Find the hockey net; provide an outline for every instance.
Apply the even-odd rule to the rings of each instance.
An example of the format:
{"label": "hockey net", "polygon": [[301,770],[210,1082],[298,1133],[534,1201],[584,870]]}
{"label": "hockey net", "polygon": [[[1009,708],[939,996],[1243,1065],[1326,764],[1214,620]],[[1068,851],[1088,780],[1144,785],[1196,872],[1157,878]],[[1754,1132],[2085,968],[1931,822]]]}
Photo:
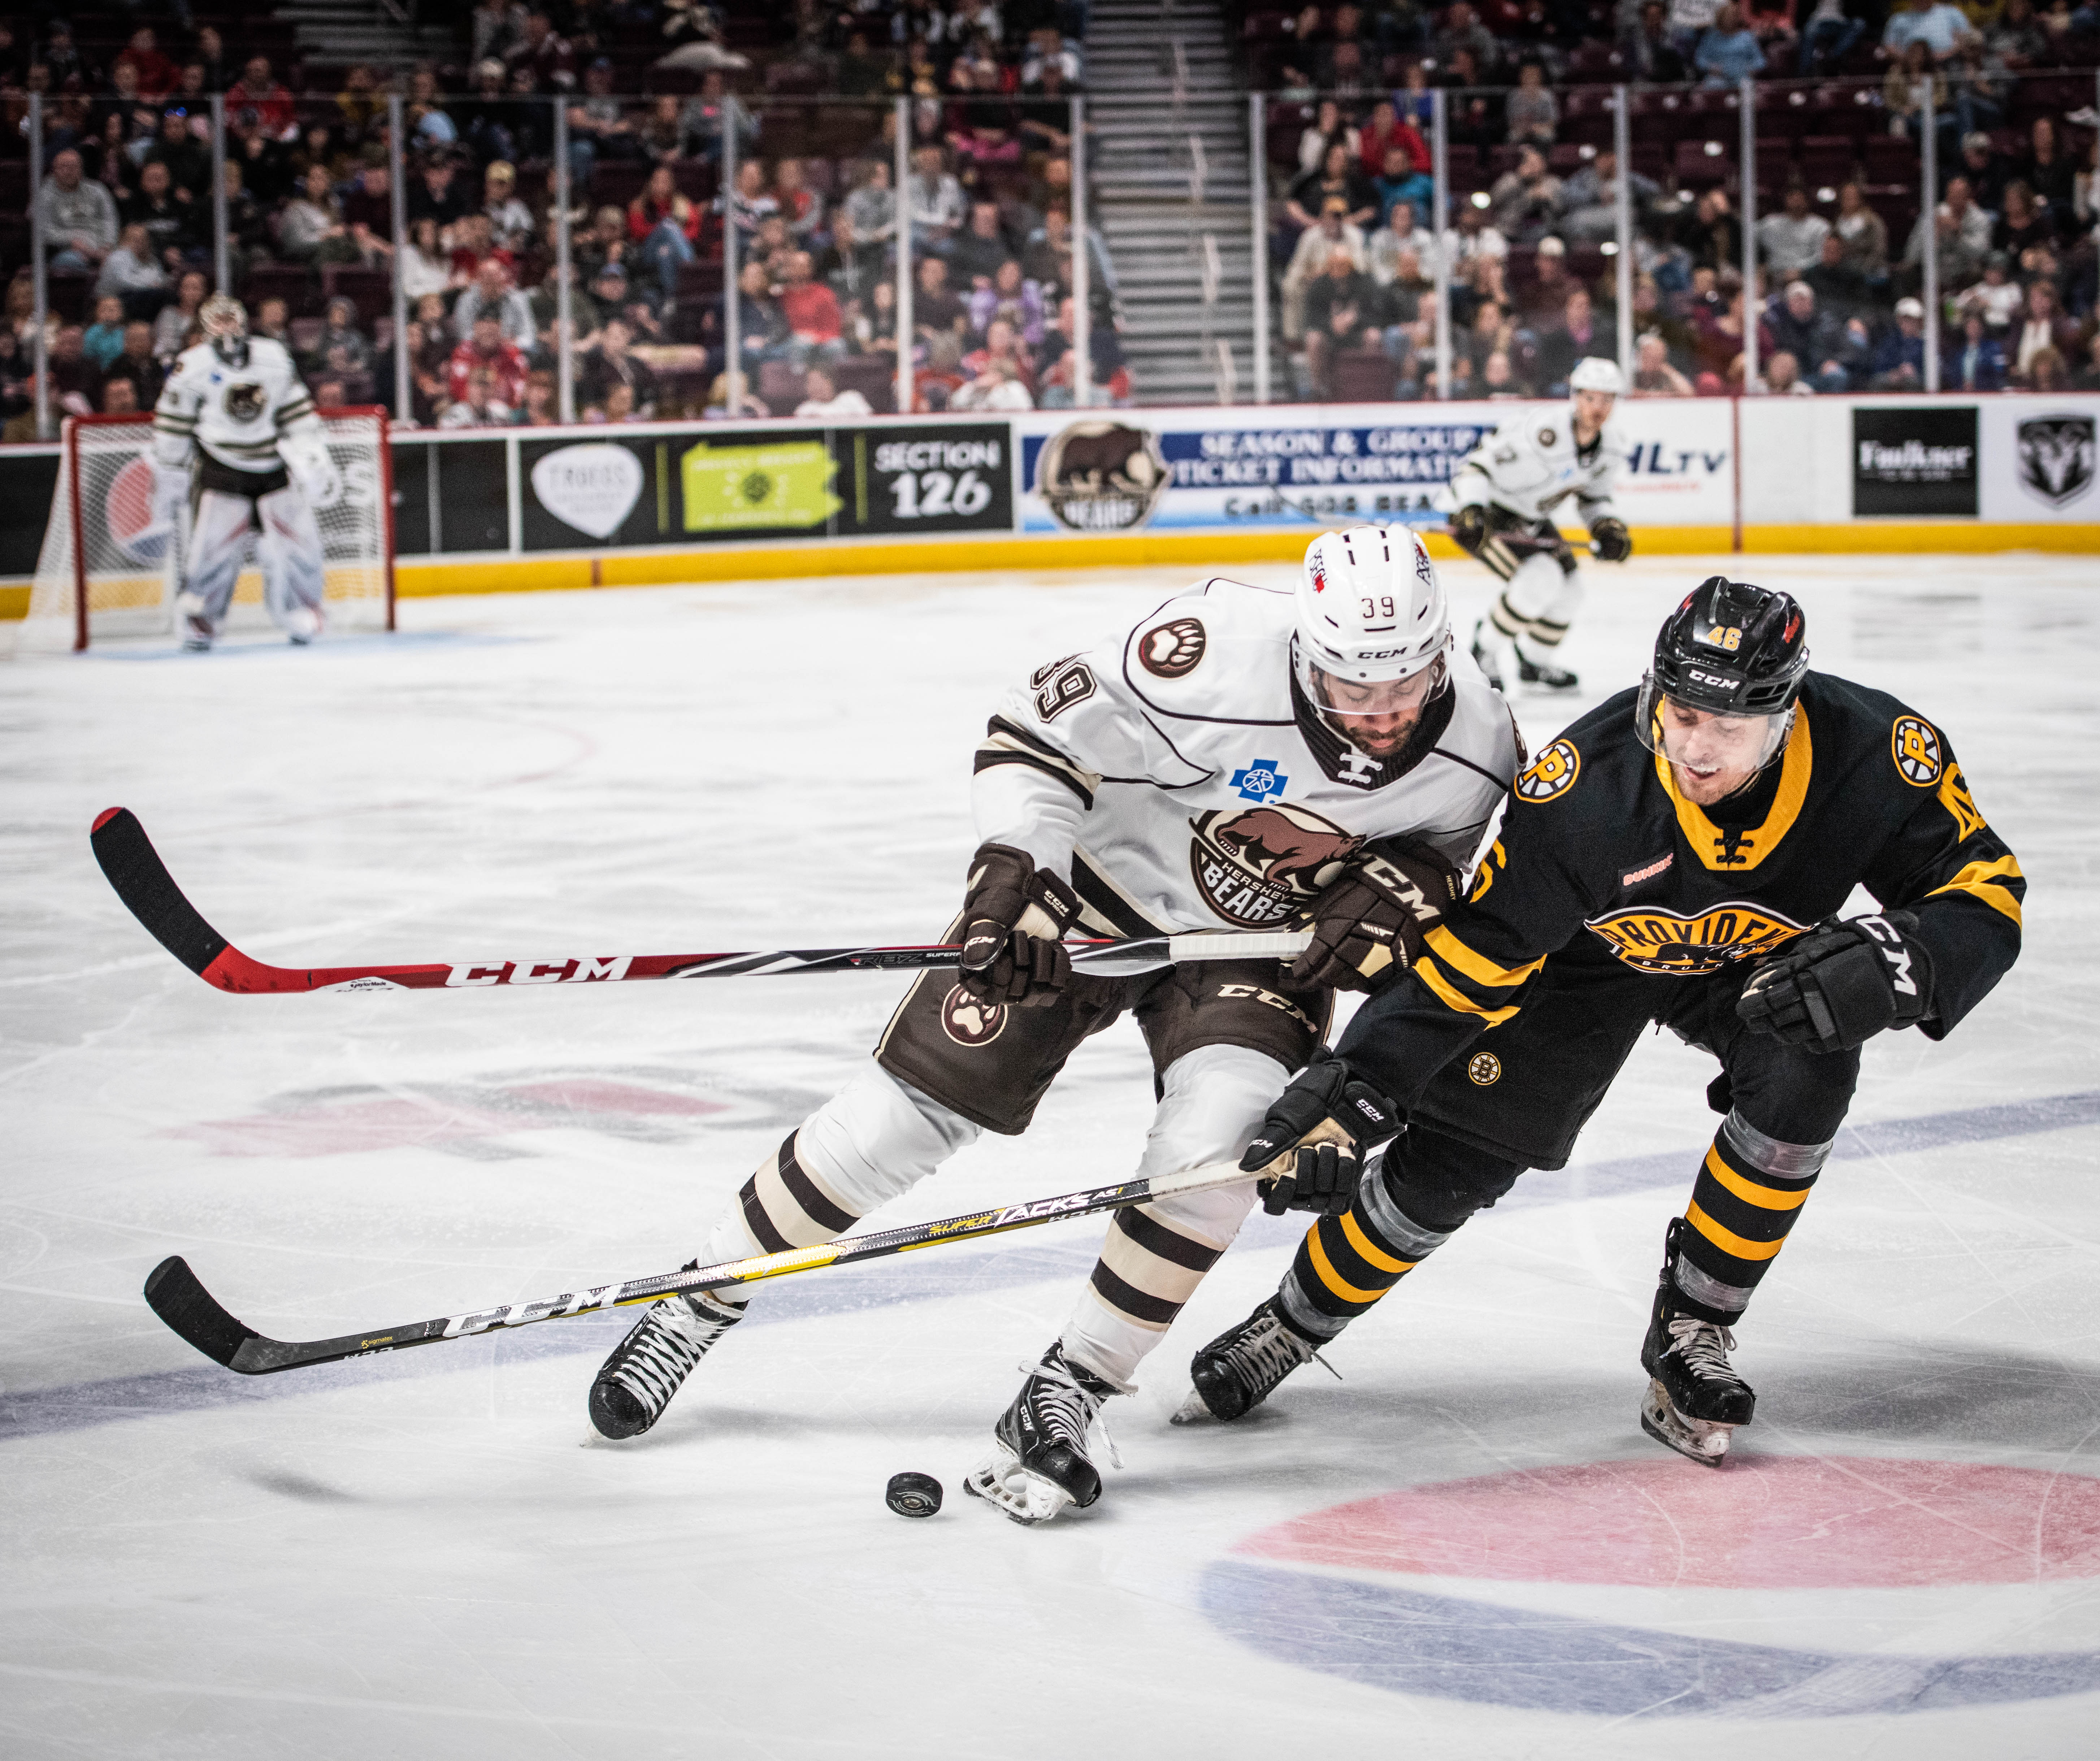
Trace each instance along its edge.
{"label": "hockey net", "polygon": [[[64,424],[59,474],[19,648],[46,651],[82,648],[108,639],[172,634],[188,522],[155,523],[152,417],[75,417]],[[315,511],[323,543],[329,629],[391,629],[394,620],[391,483],[386,412],[375,406],[331,411],[322,417],[329,452],[344,486],[339,500]],[[254,544],[252,541],[223,628],[230,631],[270,629]]]}

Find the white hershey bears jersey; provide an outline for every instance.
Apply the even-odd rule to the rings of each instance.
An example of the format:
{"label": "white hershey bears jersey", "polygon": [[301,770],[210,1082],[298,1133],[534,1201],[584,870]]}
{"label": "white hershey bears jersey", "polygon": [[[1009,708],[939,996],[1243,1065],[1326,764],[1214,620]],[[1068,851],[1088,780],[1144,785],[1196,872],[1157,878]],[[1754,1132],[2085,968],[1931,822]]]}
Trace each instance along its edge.
{"label": "white hershey bears jersey", "polygon": [[258,474],[273,472],[283,465],[277,441],[296,425],[320,428],[312,401],[284,346],[270,338],[249,338],[246,365],[230,368],[209,343],[199,343],[180,354],[155,408],[156,455],[166,465],[187,464],[192,441],[218,462],[237,470]]}
{"label": "white hershey bears jersey", "polygon": [[1039,669],[1004,701],[977,756],[973,798],[979,838],[1027,850],[1040,867],[1068,876],[1085,907],[1080,922],[1093,933],[1134,936],[1191,929],[1273,929],[1295,923],[1348,856],[1371,839],[1408,833],[1431,841],[1463,870],[1522,760],[1508,707],[1468,666],[1428,707],[1418,735],[1391,760],[1375,760],[1340,739],[1307,702],[1292,674],[1292,594],[1216,578],[1167,602],[1126,633]]}
{"label": "white hershey bears jersey", "polygon": [[1506,421],[1465,457],[1450,479],[1451,506],[1496,505],[1529,521],[1550,520],[1563,502],[1574,497],[1583,523],[1616,513],[1611,499],[1625,453],[1624,437],[1616,424],[1608,421],[1597,443],[1586,453],[1577,451],[1569,408],[1564,407],[1520,414]]}

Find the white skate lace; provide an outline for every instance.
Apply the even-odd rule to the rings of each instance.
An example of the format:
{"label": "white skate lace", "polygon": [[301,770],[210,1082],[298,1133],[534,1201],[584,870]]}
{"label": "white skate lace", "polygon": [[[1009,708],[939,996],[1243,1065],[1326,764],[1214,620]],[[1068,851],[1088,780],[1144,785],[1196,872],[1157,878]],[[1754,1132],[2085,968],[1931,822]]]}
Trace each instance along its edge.
{"label": "white skate lace", "polygon": [[1668,1330],[1675,1343],[1672,1348],[1694,1375],[1710,1380],[1740,1381],[1726,1353],[1735,1349],[1736,1343],[1730,1329],[1694,1317],[1677,1317],[1668,1322]]}
{"label": "white skate lace", "polygon": [[1320,1353],[1272,1315],[1265,1317],[1261,1325],[1228,1345],[1223,1353],[1229,1370],[1251,1389],[1264,1394],[1272,1391],[1293,1369],[1316,1360],[1339,1380],[1343,1378]]}
{"label": "white skate lace", "polygon": [[695,1366],[733,1322],[709,1319],[695,1313],[686,1299],[674,1296],[654,1305],[625,1345],[624,1358],[611,1372],[613,1379],[628,1388],[654,1414],[660,1413]]}
{"label": "white skate lace", "polygon": [[1053,1390],[1036,1395],[1034,1399],[1049,1432],[1085,1454],[1089,1428],[1098,1425],[1112,1465],[1120,1470],[1123,1464],[1101,1410],[1105,1397],[1088,1388],[1061,1362],[1023,1362],[1019,1367],[1025,1375],[1052,1384]]}

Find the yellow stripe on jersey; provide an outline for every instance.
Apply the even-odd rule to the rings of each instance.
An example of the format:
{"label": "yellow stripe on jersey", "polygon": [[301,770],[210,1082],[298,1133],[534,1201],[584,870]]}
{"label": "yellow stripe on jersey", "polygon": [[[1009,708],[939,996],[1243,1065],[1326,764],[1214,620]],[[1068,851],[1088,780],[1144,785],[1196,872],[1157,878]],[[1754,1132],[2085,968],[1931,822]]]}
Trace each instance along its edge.
{"label": "yellow stripe on jersey", "polygon": [[1754,1242],[1735,1234],[1709,1216],[1695,1202],[1687,1206],[1686,1220],[1711,1243],[1737,1258],[1752,1260],[1766,1260],[1776,1256],[1784,1244],[1785,1238],[1768,1242]]}
{"label": "yellow stripe on jersey", "polygon": [[2001,883],[2010,879],[2024,879],[2015,857],[2010,854],[1992,862],[1978,861],[1965,865],[1950,881],[1935,889],[1928,897],[1957,892],[1966,892],[2006,916],[2018,926],[2023,922],[2019,899]]}
{"label": "yellow stripe on jersey", "polygon": [[1775,1189],[1749,1181],[1721,1159],[1717,1147],[1710,1147],[1705,1159],[1705,1168],[1722,1186],[1743,1201],[1760,1208],[1776,1211],[1798,1209],[1804,1203],[1811,1189],[1805,1187],[1792,1191]]}
{"label": "yellow stripe on jersey", "polygon": [[1439,924],[1424,938],[1424,946],[1456,972],[1478,984],[1494,988],[1508,988],[1520,985],[1542,967],[1547,956],[1543,956],[1515,969],[1500,966],[1460,941],[1447,926]]}
{"label": "yellow stripe on jersey", "polygon": [[1493,1010],[1470,1000],[1454,987],[1437,967],[1436,961],[1426,954],[1418,958],[1411,969],[1439,1000],[1453,1010],[1480,1017],[1491,1027],[1502,1025],[1519,1013],[1515,1005]]}
{"label": "yellow stripe on jersey", "polygon": [[1670,764],[1660,753],[1653,759],[1658,779],[1674,804],[1680,829],[1693,853],[1709,871],[1732,873],[1754,869],[1776,850],[1797,819],[1807,797],[1813,767],[1812,742],[1805,706],[1797,703],[1782,764],[1781,777],[1773,804],[1762,824],[1739,833],[1732,846],[1698,805],[1684,798],[1678,790]]}
{"label": "yellow stripe on jersey", "polygon": [[1317,1226],[1305,1238],[1309,1256],[1321,1282],[1336,1295],[1349,1302],[1367,1304],[1376,1301],[1383,1295],[1383,1291],[1362,1290],[1343,1281],[1335,1270],[1320,1240]]}

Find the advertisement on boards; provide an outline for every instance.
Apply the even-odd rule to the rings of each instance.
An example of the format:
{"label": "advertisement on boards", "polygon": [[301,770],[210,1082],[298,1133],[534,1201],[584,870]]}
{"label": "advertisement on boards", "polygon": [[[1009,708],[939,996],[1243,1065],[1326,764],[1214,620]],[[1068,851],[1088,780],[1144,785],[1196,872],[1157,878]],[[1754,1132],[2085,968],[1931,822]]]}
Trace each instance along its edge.
{"label": "advertisement on boards", "polygon": [[2095,452],[2100,441],[2100,399],[2090,396],[2058,399],[2030,395],[1992,401],[1981,406],[1979,438],[1983,470],[1980,514],[1985,520],[2037,523],[2100,523],[2100,473]]}
{"label": "advertisement on boards", "polygon": [[1970,405],[1855,407],[1852,412],[1853,512],[1855,517],[1975,517],[1979,512],[1979,457],[1977,407]]}

